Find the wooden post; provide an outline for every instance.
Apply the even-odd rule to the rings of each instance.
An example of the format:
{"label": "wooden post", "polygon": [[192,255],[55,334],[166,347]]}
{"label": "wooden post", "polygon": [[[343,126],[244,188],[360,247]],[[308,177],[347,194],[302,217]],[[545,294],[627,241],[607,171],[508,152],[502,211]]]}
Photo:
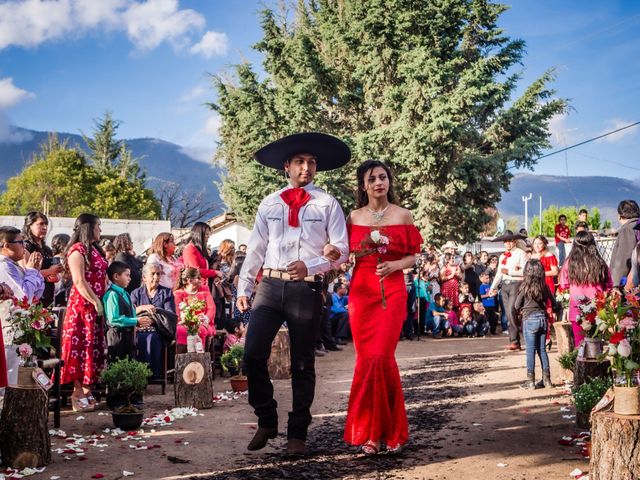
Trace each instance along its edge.
{"label": "wooden post", "polygon": [[640,478],[640,452],[637,447],[640,437],[640,416],[620,415],[610,412],[597,412],[592,415],[592,441],[589,474],[590,480],[628,480]]}
{"label": "wooden post", "polygon": [[287,328],[281,328],[278,332],[272,344],[268,365],[269,372],[271,379],[287,379],[291,378],[290,340],[289,336],[289,332]]}
{"label": "wooden post", "polygon": [[176,407],[194,407],[198,409],[203,409],[212,408],[213,404],[213,389],[212,378],[211,357],[209,353],[191,353],[177,354],[175,362],[175,377],[174,386]]}
{"label": "wooden post", "polygon": [[0,419],[0,450],[3,464],[12,468],[43,467],[51,462],[51,446],[47,423],[48,419],[48,394],[38,387],[24,387],[13,385],[7,387],[5,391],[4,405]]}
{"label": "wooden post", "polygon": [[609,376],[609,372],[610,362],[607,360],[600,362],[596,360],[583,359],[577,358],[574,374],[574,387],[576,388],[594,378],[605,378]]}
{"label": "wooden post", "polygon": [[[555,322],[553,325],[555,333],[558,353],[560,355],[573,351],[575,346],[572,327],[570,322],[560,321],[562,322]],[[559,369],[560,375],[560,380],[573,381],[574,377],[574,372],[567,369],[561,368]]]}

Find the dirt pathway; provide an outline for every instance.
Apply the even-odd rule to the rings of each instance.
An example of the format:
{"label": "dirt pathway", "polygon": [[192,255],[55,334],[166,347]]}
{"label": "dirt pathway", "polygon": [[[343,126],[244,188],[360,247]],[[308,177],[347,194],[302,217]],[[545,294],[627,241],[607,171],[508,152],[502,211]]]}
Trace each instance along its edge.
{"label": "dirt pathway", "polygon": [[[567,479],[574,468],[587,469],[589,463],[576,453],[577,447],[562,447],[557,442],[562,436],[577,432],[571,419],[562,418],[574,412],[560,412],[570,402],[556,390],[525,391],[517,387],[524,375],[524,353],[506,353],[501,350],[505,343],[503,338],[494,337],[483,339],[450,339],[401,342],[397,352],[409,417],[411,443],[401,456],[382,455],[369,459],[341,440],[353,364],[353,346],[317,360],[318,378],[313,412],[314,420],[309,436],[310,455],[301,461],[284,458],[286,412],[290,405],[290,381],[274,381],[281,419],[280,435],[264,451],[248,453],[245,448],[256,427],[255,419],[245,397],[216,404],[213,409],[201,411],[199,416],[176,420],[172,425],[145,429],[143,435],[120,439],[102,431],[112,427],[110,416],[96,412],[80,416],[71,412],[63,413],[62,429],[67,435],[98,436],[95,446],[89,446],[83,455],[53,453],[54,463],[33,478],[49,479],[54,475],[63,479],[124,478],[124,471],[133,473],[131,479],[299,479],[432,479],[436,480],[487,479]],[[172,393],[160,396],[158,387],[152,386],[145,397],[148,413],[158,413],[172,406]],[[225,379],[216,379],[214,390],[223,391],[229,387]],[[54,439],[54,448],[64,447],[64,440]],[[558,364],[552,358],[552,370]]]}

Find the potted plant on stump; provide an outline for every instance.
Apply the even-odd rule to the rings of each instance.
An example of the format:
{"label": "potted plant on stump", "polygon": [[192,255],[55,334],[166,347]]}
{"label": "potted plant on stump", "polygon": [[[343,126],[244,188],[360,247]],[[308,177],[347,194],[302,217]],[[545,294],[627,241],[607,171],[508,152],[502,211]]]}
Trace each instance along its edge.
{"label": "potted plant on stump", "polygon": [[232,346],[229,350],[222,355],[220,360],[223,369],[232,375],[230,379],[231,387],[234,392],[242,392],[248,390],[248,384],[247,377],[242,374],[242,365],[244,353],[244,348],[240,343]]}
{"label": "potted plant on stump", "polygon": [[102,373],[101,377],[102,381],[106,384],[110,391],[117,392],[126,403],[112,411],[112,415],[114,426],[123,430],[134,430],[140,427],[144,416],[144,412],[132,405],[131,399],[132,395],[136,394],[141,395],[147,384],[148,380],[152,373],[146,363],[140,362],[126,358],[113,363]]}

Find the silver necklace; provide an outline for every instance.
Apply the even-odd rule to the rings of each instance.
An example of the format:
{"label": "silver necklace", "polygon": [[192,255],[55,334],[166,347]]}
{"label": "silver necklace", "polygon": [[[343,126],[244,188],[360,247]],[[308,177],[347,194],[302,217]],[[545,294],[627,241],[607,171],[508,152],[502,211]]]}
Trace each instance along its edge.
{"label": "silver necklace", "polygon": [[375,223],[379,223],[383,218],[385,214],[389,207],[389,205],[387,205],[384,209],[380,211],[376,211],[368,207],[367,208],[367,209],[370,213],[372,216]]}

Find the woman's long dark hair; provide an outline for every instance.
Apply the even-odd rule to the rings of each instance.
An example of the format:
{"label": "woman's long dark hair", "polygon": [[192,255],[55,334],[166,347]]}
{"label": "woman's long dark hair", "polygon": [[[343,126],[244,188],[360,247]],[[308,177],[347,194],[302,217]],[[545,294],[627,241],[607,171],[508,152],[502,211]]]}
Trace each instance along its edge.
{"label": "woman's long dark hair", "polygon": [[75,219],[74,229],[66,249],[67,253],[74,244],[80,242],[85,246],[86,250],[85,263],[89,265],[93,247],[99,252],[102,257],[106,257],[102,248],[99,244],[99,238],[94,238],[93,234],[93,230],[96,224],[101,220],[93,214],[83,213]]}
{"label": "woman's long dark hair", "polygon": [[545,271],[541,262],[537,259],[530,259],[525,265],[523,273],[523,279],[518,291],[524,293],[525,298],[530,298],[537,302],[542,302],[544,299],[544,295],[545,291],[548,287],[545,281]]}
{"label": "woman's long dark hair", "polygon": [[113,245],[116,251],[116,255],[120,253],[127,253],[132,243],[131,236],[127,233],[123,233],[118,235],[117,235],[113,241]]}
{"label": "woman's long dark hair", "polygon": [[599,285],[603,287],[607,284],[609,276],[609,270],[606,263],[598,251],[596,242],[594,236],[588,232],[578,232],[575,236],[572,248],[563,267],[568,269],[568,278],[570,284],[579,285]]}
{"label": "woman's long dark hair", "polygon": [[387,194],[388,203],[397,204],[397,199],[394,187],[394,177],[389,166],[382,162],[377,160],[366,160],[358,167],[356,172],[357,178],[356,207],[359,208],[366,206],[368,203],[368,196],[365,190],[366,186],[365,176],[374,168],[379,167],[384,169],[389,179],[389,189]]}
{"label": "woman's long dark hair", "polygon": [[[43,213],[34,211],[28,213],[25,217],[22,233],[24,239],[39,247],[40,245],[39,240],[35,238],[31,230],[31,226],[39,220],[41,219],[44,220],[45,224],[49,226],[49,221],[47,216]],[[43,240],[43,247],[45,244]]]}
{"label": "woman's long dark hair", "polygon": [[210,256],[208,252],[206,241],[206,236],[211,232],[211,227],[207,223],[201,222],[196,222],[193,226],[189,238],[189,242],[194,244],[204,258],[208,261],[210,260]]}

